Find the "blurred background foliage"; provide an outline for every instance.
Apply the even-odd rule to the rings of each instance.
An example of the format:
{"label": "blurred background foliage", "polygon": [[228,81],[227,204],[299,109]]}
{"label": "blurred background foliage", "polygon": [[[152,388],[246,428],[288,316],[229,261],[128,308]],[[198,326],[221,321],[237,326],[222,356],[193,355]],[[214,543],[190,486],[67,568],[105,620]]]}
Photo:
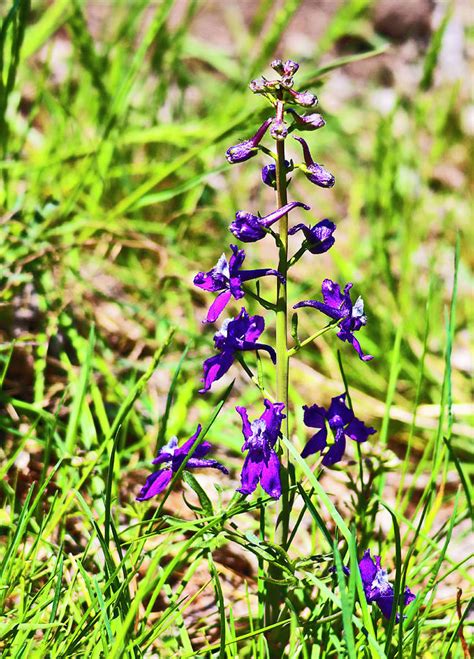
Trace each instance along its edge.
{"label": "blurred background foliage", "polygon": [[[108,433],[117,410],[173,325],[178,329],[163,361],[121,429],[115,468],[121,523],[137,515],[130,507],[157,444],[167,435],[189,436],[198,420],[209,415],[220,391],[205,398],[197,394],[202,361],[211,351],[213,332],[200,324],[211,298],[191,285],[194,272],[209,269],[232,240],[227,228],[237,209],[266,214],[276,206],[272,191],[260,184],[259,157],[232,168],[224,161],[225,148],[249,136],[269,112],[263,101],[249,93],[247,81],[265,72],[274,55],[300,61],[299,86],[316,91],[327,126],[308,138],[314,156],[337,176],[332,190],[319,190],[295,175],[289,197],[309,204],[315,222],[326,216],[337,223],[335,248],[319,258],[308,254],[299,262],[290,291],[291,301],[315,297],[326,275],[342,283],[353,280],[355,293],[364,296],[369,321],[361,339],[364,349],[376,357],[370,368],[328,334],[295,360],[291,375],[293,405],[324,403],[342,390],[335,348],[339,347],[358,415],[379,429],[379,440],[370,451],[379,459],[386,444],[394,452],[386,499],[401,502],[401,514],[415,514],[417,498],[402,495],[423,490],[431,474],[433,437],[447,434],[470,475],[469,444],[473,411],[468,391],[472,369],[468,333],[472,267],[469,146],[474,130],[474,107],[469,99],[469,60],[472,50],[469,4],[416,0],[265,0],[230,3],[211,0],[119,0],[101,3],[65,0],[3,3],[0,36],[0,361],[2,380],[0,428],[5,497],[25,493],[31,481],[44,481],[48,461],[75,454],[81,463],[58,478],[57,488],[82,488],[83,468],[94,468],[86,489],[92,508],[100,513],[108,462],[94,452]],[[261,394],[234,368],[235,386],[213,427],[212,438],[238,466],[241,436],[233,405],[258,403]],[[269,240],[247,246],[247,260],[254,267],[273,266],[277,257]],[[310,311],[300,314],[300,335],[313,333],[324,322]],[[456,240],[459,244],[458,297],[450,316]],[[440,524],[451,516],[454,487],[448,477]],[[343,497],[344,478],[333,471],[324,478]],[[80,535],[64,522],[60,536],[72,547]],[[306,441],[299,411],[294,426],[296,444]],[[396,460],[405,460],[408,474],[401,486]],[[82,515],[70,500],[62,512],[72,517]],[[264,362],[264,377],[271,383],[271,366]],[[449,464],[453,484],[458,477],[454,464]],[[266,335],[273,335],[272,321],[268,317]],[[247,296],[246,305],[255,313],[255,303]],[[300,152],[289,145],[290,155],[296,159]]]}

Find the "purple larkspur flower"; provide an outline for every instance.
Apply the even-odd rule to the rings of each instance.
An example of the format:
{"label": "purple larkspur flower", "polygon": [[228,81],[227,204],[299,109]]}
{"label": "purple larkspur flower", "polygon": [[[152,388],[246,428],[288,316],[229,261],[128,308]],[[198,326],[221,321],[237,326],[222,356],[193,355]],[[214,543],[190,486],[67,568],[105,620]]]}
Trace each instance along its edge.
{"label": "purple larkspur flower", "polygon": [[242,284],[250,280],[264,276],[271,275],[276,275],[283,283],[285,279],[278,271],[270,268],[263,269],[241,270],[241,267],[245,258],[245,250],[239,250],[237,246],[230,244],[233,253],[228,262],[224,254],[222,254],[216,265],[208,273],[200,272],[193,279],[194,284],[204,290],[212,292],[219,292],[219,294],[208,310],[205,322],[215,322],[223,311],[232,296],[237,300],[241,298],[246,294],[242,288]]}
{"label": "purple larkspur flower", "polygon": [[201,381],[205,384],[199,393],[203,393],[209,390],[214,382],[222,377],[230,368],[234,360],[236,351],[263,350],[268,352],[273,362],[276,363],[276,355],[274,349],[270,346],[257,341],[265,327],[264,318],[258,315],[249,316],[245,308],[241,308],[240,315],[233,319],[228,319],[224,321],[221,328],[214,336],[215,347],[221,352],[204,361],[203,366],[204,376]]}
{"label": "purple larkspur flower", "polygon": [[267,232],[265,230],[276,222],[294,208],[299,207],[309,210],[311,208],[302,202],[291,202],[276,210],[264,217],[260,217],[244,211],[237,211],[235,219],[231,224],[229,228],[233,235],[243,242],[255,242],[264,238]]}
{"label": "purple larkspur flower", "polygon": [[193,446],[201,431],[201,425],[199,424],[194,434],[180,446],[178,446],[178,440],[175,436],[165,445],[160,450],[157,457],[151,463],[161,465],[162,468],[156,471],[149,476],[136,499],[140,501],[148,500],[164,491],[179,468],[187,456],[191,453],[191,457],[186,462],[185,469],[206,468],[212,468],[220,470],[223,474],[229,474],[228,470],[220,463],[213,459],[207,459],[203,457],[210,451],[212,447],[210,443],[205,441],[196,446],[192,452]]}
{"label": "purple larkspur flower", "polygon": [[285,407],[283,403],[273,403],[265,398],[264,403],[266,409],[258,419],[250,422],[246,408],[239,406],[235,408],[242,418],[242,430],[245,440],[241,451],[248,451],[241,473],[241,487],[237,490],[245,495],[254,492],[259,481],[264,491],[276,500],[281,496],[280,465],[279,459],[274,449],[280,430],[282,420],[286,416],[281,412]]}
{"label": "purple larkspur flower", "polygon": [[226,158],[229,163],[233,164],[245,161],[256,155],[258,145],[265,134],[273,119],[269,118],[264,122],[262,124],[253,137],[238,144],[231,146],[226,152]]}
{"label": "purple larkspur flower", "polygon": [[[329,449],[324,456],[322,464],[326,466],[330,466],[340,461],[344,454],[346,443],[346,437],[358,442],[365,442],[370,435],[376,432],[374,428],[366,426],[363,422],[356,418],[353,411],[345,405],[345,393],[341,395],[333,398],[328,410],[315,404],[311,406],[303,406],[304,412],[304,422],[307,427],[318,428],[318,432],[313,435],[304,448],[301,454],[304,458],[317,452],[322,452],[329,444]],[[330,445],[327,440],[328,425],[334,436],[334,442]]]}
{"label": "purple larkspur flower", "polygon": [[333,187],[335,183],[335,177],[321,165],[315,162],[312,157],[307,143],[303,138],[294,136],[294,139],[298,141],[302,146],[305,163],[305,166],[301,166],[302,170],[310,181],[320,187],[327,188]]}
{"label": "purple larkspur flower", "polygon": [[313,226],[308,226],[304,224],[298,224],[291,228],[288,233],[292,235],[296,234],[299,230],[303,231],[308,251],[313,254],[320,254],[326,252],[334,245],[335,241],[333,234],[336,229],[336,225],[328,219],[325,219]]}
{"label": "purple larkspur flower", "polygon": [[293,127],[297,127],[299,130],[306,131],[312,131],[320,128],[324,126],[326,122],[320,114],[316,113],[310,114],[305,116],[299,114],[293,109],[289,108],[288,110],[292,115],[295,121]]}
{"label": "purple larkspur flower", "polygon": [[296,304],[293,308],[310,307],[314,307],[332,319],[338,321],[340,330],[336,335],[343,341],[347,341],[353,345],[361,360],[366,361],[373,359],[372,355],[364,355],[358,340],[354,337],[354,332],[360,330],[362,326],[366,325],[367,319],[364,313],[364,304],[361,296],[359,296],[353,305],[349,292],[352,287],[352,283],[347,283],[342,294],[338,284],[329,279],[324,279],[322,286],[322,293],[324,302],[312,300],[303,301]]}
{"label": "purple larkspur flower", "polygon": [[[385,618],[390,619],[394,603],[394,591],[393,586],[389,583],[387,573],[381,566],[381,561],[380,556],[374,556],[375,561],[371,558],[370,550],[366,550],[359,564],[359,568],[363,585],[365,596],[368,603],[376,603],[382,612]],[[411,603],[416,597],[407,586],[403,595],[405,607]],[[397,612],[396,621],[398,622],[400,617]]]}

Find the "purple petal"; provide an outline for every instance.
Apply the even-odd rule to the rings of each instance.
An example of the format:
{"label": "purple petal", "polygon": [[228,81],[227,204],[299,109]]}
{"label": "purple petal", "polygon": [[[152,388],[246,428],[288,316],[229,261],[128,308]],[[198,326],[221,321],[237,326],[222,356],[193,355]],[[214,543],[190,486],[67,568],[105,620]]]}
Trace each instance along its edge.
{"label": "purple petal", "polygon": [[231,276],[236,274],[241,267],[245,259],[245,251],[239,249],[237,245],[230,244],[230,246],[233,253],[229,261],[229,268]]}
{"label": "purple petal", "polygon": [[225,308],[229,301],[231,297],[231,290],[225,290],[217,296],[217,297],[211,305],[208,311],[206,318],[204,322],[208,323],[212,323],[216,321]]}
{"label": "purple petal", "polygon": [[312,436],[305,446],[301,454],[301,457],[305,458],[317,452],[321,452],[325,448],[327,444],[327,431],[326,427],[324,427]]}
{"label": "purple petal", "polygon": [[330,425],[333,428],[344,427],[354,419],[354,413],[345,403],[345,394],[331,398],[331,403],[327,413],[327,417]]}
{"label": "purple petal", "polygon": [[[239,332],[239,336],[243,336],[247,342],[253,342],[257,340],[260,336],[264,330],[265,326],[265,322],[263,317],[258,315],[248,316],[247,312],[243,308],[240,315],[244,318],[246,317],[246,326],[243,331]],[[245,312],[245,316],[242,313]]]}
{"label": "purple petal", "polygon": [[262,472],[264,462],[262,453],[257,451],[255,452],[249,451],[245,459],[241,474],[241,487],[236,491],[246,494],[250,494],[255,490],[261,474]]}
{"label": "purple petal", "polygon": [[315,404],[311,406],[303,406],[304,414],[304,424],[309,427],[316,428],[325,428],[326,409]]}
{"label": "purple petal", "polygon": [[264,399],[265,410],[261,416],[260,419],[265,423],[267,440],[272,448],[277,440],[280,431],[282,420],[287,416],[282,412],[285,406],[284,403],[272,403],[269,399]]}
{"label": "purple petal", "polygon": [[408,587],[405,588],[404,597],[404,605],[406,606],[416,599],[416,595],[413,594]]}
{"label": "purple petal", "polygon": [[257,154],[257,146],[263,137],[270,124],[272,123],[272,118],[269,118],[261,125],[253,137],[229,148],[226,152],[226,158],[230,164],[233,164],[245,161]]}
{"label": "purple petal", "polygon": [[[174,456],[187,456],[191,449],[194,443],[198,437],[202,429],[201,424],[198,424],[197,428],[193,435],[187,440],[179,447],[174,451]],[[193,453],[194,457],[202,457],[208,453],[211,448],[211,444],[208,442],[201,442],[195,449]]]}
{"label": "purple petal", "polygon": [[351,343],[354,348],[362,361],[369,361],[373,359],[373,355],[365,355],[362,350],[359,342],[352,333],[344,330],[342,330],[337,333],[338,338],[344,341]]}
{"label": "purple petal", "polygon": [[204,377],[201,380],[204,384],[203,388],[199,390],[200,393],[204,393],[210,389],[213,383],[223,377],[224,374],[228,371],[234,360],[234,351],[224,351],[219,354],[207,359],[203,364]]}
{"label": "purple petal", "polygon": [[394,597],[393,592],[390,594],[382,595],[373,599],[379,607],[383,614],[385,618],[390,619],[392,612],[394,601]]}
{"label": "purple petal", "polygon": [[255,343],[244,341],[240,349],[243,351],[248,350],[262,350],[267,351],[273,363],[276,364],[276,353],[274,349],[270,346],[266,344],[260,343],[259,342]]}
{"label": "purple petal", "polygon": [[366,441],[370,435],[374,434],[376,431],[374,428],[366,426],[363,422],[356,418],[354,418],[345,429],[345,434],[355,441],[362,442]]}
{"label": "purple petal", "polygon": [[204,290],[211,292],[216,292],[222,289],[225,284],[224,279],[219,279],[214,276],[212,270],[207,273],[201,272],[197,273],[194,278],[193,281],[194,284]]}
{"label": "purple petal", "polygon": [[231,277],[229,283],[230,291],[233,297],[237,300],[241,299],[245,294],[241,287],[241,278],[240,274]]}
{"label": "purple petal", "polygon": [[264,462],[261,472],[260,481],[261,486],[265,492],[275,499],[278,499],[281,495],[280,468],[280,461],[275,451],[271,451],[268,460]]}
{"label": "purple petal", "polygon": [[[322,284],[321,288],[324,301],[328,306],[339,309],[343,305],[346,300],[344,295],[341,292],[339,284],[329,279],[325,279]],[[352,284],[346,285],[344,293],[348,292],[352,286]]]}
{"label": "purple petal", "polygon": [[173,473],[171,469],[166,469],[164,470],[159,470],[149,475],[144,485],[136,498],[137,501],[142,501],[147,500],[161,493],[167,486],[171,480]]}
{"label": "purple petal", "polygon": [[242,421],[242,431],[245,439],[247,440],[252,434],[250,423],[248,417],[248,413],[245,407],[241,406],[238,406],[235,408],[241,417]]}
{"label": "purple petal", "polygon": [[341,460],[344,454],[346,443],[345,437],[342,429],[338,429],[336,432],[334,444],[330,446],[321,463],[325,466],[331,466],[335,464]]}
{"label": "purple petal", "polygon": [[364,552],[364,554],[359,564],[359,568],[361,575],[361,577],[366,595],[368,591],[370,591],[371,586],[377,572],[376,566],[370,554],[370,548]]}

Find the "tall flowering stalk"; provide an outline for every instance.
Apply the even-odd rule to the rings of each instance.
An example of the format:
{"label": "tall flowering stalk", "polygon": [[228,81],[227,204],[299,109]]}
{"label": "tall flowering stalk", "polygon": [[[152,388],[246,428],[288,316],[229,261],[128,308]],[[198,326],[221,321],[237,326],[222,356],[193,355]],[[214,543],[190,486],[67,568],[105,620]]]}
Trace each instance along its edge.
{"label": "tall flowering stalk", "polygon": [[[288,201],[289,174],[300,171],[313,184],[323,189],[332,188],[335,177],[321,164],[314,160],[307,141],[293,133],[297,131],[311,132],[322,128],[326,123],[319,113],[301,114],[294,107],[306,110],[317,105],[317,98],[311,92],[294,90],[294,76],[300,67],[296,62],[276,60],[270,65],[279,76],[277,80],[257,79],[250,83],[250,89],[270,102],[274,114],[263,122],[252,137],[228,148],[226,158],[230,164],[244,163],[262,152],[274,160],[264,165],[261,174],[262,183],[275,189],[277,207],[264,215],[240,209],[228,228],[235,238],[244,243],[251,243],[272,237],[278,250],[277,268],[243,269],[245,250],[232,243],[229,261],[224,253],[212,269],[195,274],[194,285],[207,292],[219,294],[211,302],[203,323],[221,323],[214,335],[215,353],[204,360],[201,393],[206,394],[215,382],[240,363],[262,392],[261,413],[238,406],[244,440],[239,492],[243,497],[250,496],[260,487],[271,499],[282,501],[274,539],[285,556],[289,548],[291,509],[290,491],[296,490],[295,483],[290,483],[289,455],[283,448],[282,436],[291,442],[289,387],[289,363],[292,356],[326,332],[335,329],[339,340],[349,343],[363,362],[369,362],[373,356],[364,353],[355,334],[367,324],[363,300],[359,295],[353,302],[350,293],[353,283],[347,283],[342,290],[338,283],[326,277],[320,285],[322,300],[306,300],[290,304],[293,309],[313,308],[328,318],[327,324],[302,340],[292,332],[295,343],[291,346],[288,328],[288,283],[290,270],[306,252],[315,258],[331,249],[335,242],[335,224],[327,217],[312,224],[297,222],[290,228],[288,220],[311,208],[302,201]],[[333,398],[327,409],[311,400],[304,407],[304,423],[315,431],[302,450],[301,458],[320,459],[321,466],[328,468],[343,460],[348,438],[355,441],[358,447],[376,432],[357,417],[344,392]],[[203,458],[211,449],[211,444],[202,441],[200,425],[196,433],[179,448],[176,437],[162,447],[154,462],[161,468],[149,476],[138,497],[138,501],[144,501],[164,491],[172,479],[176,480],[183,469],[211,468],[228,474],[226,467],[213,458]],[[395,592],[380,565],[380,557],[374,563],[366,549],[359,568],[367,602],[377,604],[385,616],[397,621]],[[270,562],[266,590],[266,624],[271,625],[279,619],[284,601],[284,575],[277,562]],[[243,305],[237,316],[220,319],[235,299],[240,305],[247,294],[260,302],[261,306],[274,311],[276,337],[274,347],[260,339],[266,324],[263,315],[250,315]],[[269,394],[244,361],[247,353],[256,353],[275,364],[274,394]],[[251,281],[268,276],[276,283],[274,303],[262,298],[258,288],[253,292]],[[285,142],[290,133],[302,150],[303,162],[295,163],[286,157]],[[302,237],[301,247],[290,257],[288,250],[288,236],[297,234]],[[269,134],[276,143],[276,153],[260,143]],[[271,652],[281,652],[285,643],[280,638],[275,644],[271,639]],[[407,589],[401,606],[409,604],[415,596]],[[315,319],[322,317],[309,311]]]}

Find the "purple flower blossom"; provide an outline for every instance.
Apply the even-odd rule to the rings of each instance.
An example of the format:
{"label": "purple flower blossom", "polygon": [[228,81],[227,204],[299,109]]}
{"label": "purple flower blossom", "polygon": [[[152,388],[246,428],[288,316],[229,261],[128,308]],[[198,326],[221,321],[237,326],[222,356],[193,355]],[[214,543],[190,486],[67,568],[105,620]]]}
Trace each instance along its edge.
{"label": "purple flower blossom", "polygon": [[302,145],[305,162],[305,166],[300,166],[309,180],[320,187],[327,188],[334,186],[335,182],[335,177],[321,165],[313,161],[309,148],[306,142],[303,138],[295,136],[294,138]]}
{"label": "purple flower blossom", "polygon": [[[381,560],[379,556],[374,556],[375,563],[370,554],[370,550],[366,550],[359,564],[359,568],[361,576],[365,595],[368,603],[375,602],[379,607],[385,618],[390,619],[394,603],[394,590],[388,579],[387,572],[381,568]],[[416,597],[407,586],[404,593],[404,605],[406,606],[412,602]],[[397,612],[395,621],[399,622],[400,615]]]}
{"label": "purple flower blossom", "polygon": [[266,408],[259,419],[249,422],[247,411],[245,407],[235,407],[242,419],[242,429],[245,440],[241,451],[248,451],[241,473],[241,487],[237,490],[244,494],[250,494],[255,491],[259,481],[264,491],[276,500],[281,496],[280,465],[279,459],[274,449],[280,430],[282,420],[286,416],[281,412],[284,408],[284,403],[272,403],[265,398],[264,403]]}
{"label": "purple flower blossom", "polygon": [[201,381],[205,384],[199,393],[203,393],[209,390],[214,382],[220,379],[230,368],[234,360],[236,351],[266,350],[275,364],[276,356],[274,349],[270,346],[257,341],[264,329],[265,325],[263,317],[256,315],[251,317],[243,307],[238,317],[225,320],[220,330],[214,336],[215,347],[220,350],[219,354],[209,358],[203,363],[204,376]]}
{"label": "purple flower blossom", "polygon": [[[151,463],[161,465],[162,468],[151,474],[147,479],[137,498],[138,501],[143,501],[149,499],[165,490],[172,478],[190,452],[201,431],[201,425],[199,424],[195,432],[182,446],[178,447],[178,439],[174,437],[164,446],[160,450],[157,457]],[[209,442],[203,442],[196,446],[186,464],[185,469],[203,468],[212,468],[217,469],[226,474],[230,472],[218,461],[211,459],[205,459],[204,456],[213,448]]]}
{"label": "purple flower blossom", "polygon": [[329,279],[324,279],[322,286],[322,291],[324,302],[312,300],[304,301],[297,303],[293,308],[309,307],[313,307],[319,310],[332,319],[338,321],[340,330],[336,335],[343,341],[347,341],[353,345],[361,360],[368,361],[374,358],[370,355],[364,355],[358,341],[355,337],[353,333],[361,329],[362,326],[366,325],[367,319],[364,313],[364,303],[360,296],[353,305],[349,292],[352,287],[352,283],[346,284],[343,295],[340,290],[339,284]]}
{"label": "purple flower blossom", "polygon": [[302,229],[304,235],[308,250],[311,254],[320,254],[329,250],[335,244],[335,239],[332,235],[336,229],[336,225],[328,219],[324,219],[315,225],[311,227],[304,224],[298,224],[291,228],[288,233],[293,235]]}
{"label": "purple flower blossom", "polygon": [[297,127],[299,130],[308,131],[312,131],[323,127],[326,123],[321,115],[317,113],[314,113],[306,116],[298,114],[295,110],[289,108],[288,110],[292,115],[295,121],[293,127]]}
{"label": "purple flower blossom", "polygon": [[[262,168],[261,175],[263,183],[264,183],[270,187],[275,188],[276,186],[276,166],[273,162],[272,164],[266,165]],[[292,171],[293,167],[293,163],[285,160],[285,173]]]}
{"label": "purple flower blossom", "polygon": [[245,254],[244,250],[239,250],[236,245],[230,245],[233,252],[228,263],[224,254],[222,254],[216,265],[208,273],[200,272],[193,279],[194,284],[204,290],[214,292],[220,292],[208,311],[205,322],[215,322],[223,311],[232,296],[237,300],[242,298],[245,294],[242,288],[242,284],[249,280],[269,275],[276,275],[283,283],[285,279],[278,271],[269,268],[265,269],[241,270],[241,267],[245,258]]}
{"label": "purple flower blossom", "polygon": [[[304,448],[301,454],[304,458],[317,452],[321,452],[329,445],[329,449],[324,456],[322,464],[326,466],[330,466],[340,461],[344,454],[346,443],[346,437],[358,442],[365,442],[370,435],[376,432],[374,428],[366,426],[363,422],[356,418],[353,411],[346,406],[345,399],[345,393],[333,398],[328,410],[315,404],[309,407],[304,405],[304,424],[312,428],[318,428],[318,432],[313,435]],[[334,436],[334,442],[330,444],[327,442],[328,425]]]}
{"label": "purple flower blossom", "polygon": [[237,238],[243,242],[255,242],[264,238],[267,232],[265,230],[294,208],[299,206],[309,211],[310,207],[303,203],[299,202],[291,202],[264,217],[260,217],[244,211],[237,211],[235,219],[231,224],[229,229]]}
{"label": "purple flower blossom", "polygon": [[257,154],[257,147],[272,122],[272,118],[269,118],[263,123],[253,137],[229,148],[226,152],[226,158],[229,163],[233,164],[245,161],[249,159]]}

